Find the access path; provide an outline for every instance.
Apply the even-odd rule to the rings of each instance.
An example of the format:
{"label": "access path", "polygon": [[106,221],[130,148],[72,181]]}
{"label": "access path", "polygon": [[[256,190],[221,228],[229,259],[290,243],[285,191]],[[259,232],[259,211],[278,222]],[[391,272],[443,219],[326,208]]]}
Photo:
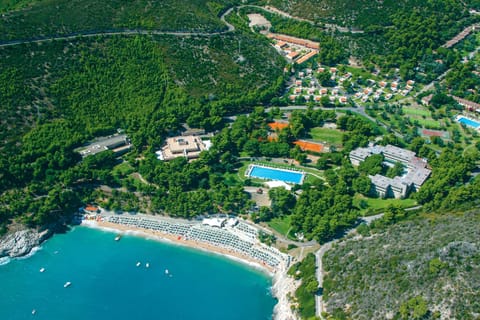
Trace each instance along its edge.
{"label": "access path", "polygon": [[153,30],[139,29],[107,30],[97,31],[81,31],[59,36],[46,37],[30,39],[23,39],[0,42],[0,48],[33,43],[42,43],[60,40],[72,40],[80,38],[88,38],[100,36],[134,35],[167,35],[179,37],[197,36],[200,37],[208,37],[235,32],[235,27],[226,21],[226,17],[231,13],[234,8],[230,8],[223,13],[220,18],[223,23],[227,26],[227,30],[221,31],[206,32],[194,31],[166,31],[151,29]]}

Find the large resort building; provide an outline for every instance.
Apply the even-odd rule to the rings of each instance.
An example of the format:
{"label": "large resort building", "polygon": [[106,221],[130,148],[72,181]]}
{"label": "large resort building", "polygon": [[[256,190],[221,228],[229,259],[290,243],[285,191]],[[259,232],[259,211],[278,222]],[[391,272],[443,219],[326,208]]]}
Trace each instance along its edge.
{"label": "large resort building", "polygon": [[97,154],[101,152],[109,150],[113,151],[117,156],[124,153],[131,149],[132,146],[129,140],[125,134],[112,135],[112,136],[97,138],[97,139],[78,151],[84,158],[88,156]]}
{"label": "large resort building", "polygon": [[358,166],[370,156],[376,154],[382,154],[387,163],[392,163],[399,162],[407,167],[407,173],[403,176],[390,178],[378,174],[374,176],[369,176],[371,180],[374,191],[381,197],[387,197],[404,198],[411,190],[418,190],[428,178],[431,174],[431,170],[427,168],[427,164],[426,160],[416,157],[414,152],[391,145],[383,146],[377,146],[373,145],[366,148],[358,148],[350,152],[350,160],[352,164]]}
{"label": "large resort building", "polygon": [[198,158],[201,152],[209,149],[210,145],[210,141],[203,141],[199,136],[180,136],[167,138],[165,146],[160,150],[156,152],[158,159],[165,161],[169,161],[178,157],[184,157],[189,160]]}

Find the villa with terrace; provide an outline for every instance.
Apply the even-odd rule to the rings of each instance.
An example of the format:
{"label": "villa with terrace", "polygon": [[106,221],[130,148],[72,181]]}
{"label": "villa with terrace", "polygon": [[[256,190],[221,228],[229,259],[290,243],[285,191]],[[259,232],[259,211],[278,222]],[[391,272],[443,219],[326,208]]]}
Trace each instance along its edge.
{"label": "villa with terrace", "polygon": [[211,144],[210,141],[203,141],[200,137],[191,135],[192,136],[183,136],[171,137],[166,139],[166,145],[160,150],[156,152],[158,159],[164,161],[169,161],[178,157],[184,157],[189,160],[198,158],[201,152],[205,150],[208,150]]}
{"label": "villa with terrace", "polygon": [[369,176],[372,183],[372,189],[381,197],[386,197],[403,198],[411,191],[416,191],[421,187],[431,174],[431,170],[427,168],[427,160],[418,158],[414,152],[391,145],[383,146],[371,145],[365,148],[358,148],[350,152],[349,157],[352,165],[358,166],[370,156],[376,154],[383,154],[386,163],[391,165],[398,161],[406,167],[406,174],[392,178],[377,174],[373,176]]}

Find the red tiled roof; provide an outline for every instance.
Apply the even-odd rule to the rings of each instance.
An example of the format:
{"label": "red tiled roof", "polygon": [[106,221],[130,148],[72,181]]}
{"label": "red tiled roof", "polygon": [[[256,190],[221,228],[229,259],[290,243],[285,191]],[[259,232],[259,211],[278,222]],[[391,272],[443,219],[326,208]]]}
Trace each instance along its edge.
{"label": "red tiled roof", "polygon": [[320,48],[319,43],[308,40],[303,39],[290,36],[283,35],[271,33],[267,35],[267,37],[272,38],[279,41],[283,41],[289,43],[305,46],[305,47],[318,50]]}
{"label": "red tiled roof", "polygon": [[94,212],[98,211],[98,207],[90,205],[88,205],[85,207],[85,211]]}
{"label": "red tiled roof", "polygon": [[278,122],[271,122],[273,123],[268,123],[268,126],[273,130],[282,130],[289,126],[289,124],[288,123]]}

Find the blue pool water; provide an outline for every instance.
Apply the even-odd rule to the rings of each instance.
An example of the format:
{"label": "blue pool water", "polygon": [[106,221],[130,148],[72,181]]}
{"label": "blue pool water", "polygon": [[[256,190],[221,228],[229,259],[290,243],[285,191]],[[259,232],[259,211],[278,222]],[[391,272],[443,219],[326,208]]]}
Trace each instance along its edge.
{"label": "blue pool water", "polygon": [[265,179],[278,180],[283,181],[288,183],[292,183],[301,184],[303,179],[304,173],[283,170],[257,166],[252,166],[249,176],[254,177]]}
{"label": "blue pool water", "polygon": [[[271,278],[264,273],[223,257],[147,239],[126,235],[119,241],[114,241],[115,234],[85,227],[77,227],[68,233],[55,236],[42,245],[42,249],[29,258],[12,260],[6,264],[0,265],[0,320],[42,319],[57,320],[113,319],[118,320],[145,319],[180,320],[184,319],[207,320],[217,319],[234,320],[262,320],[271,319],[275,302],[270,292]],[[66,281],[72,282],[71,286],[64,288]],[[140,267],[136,267],[137,260],[142,263]],[[38,271],[45,267],[44,273]],[[164,273],[168,267],[169,275]],[[151,265],[146,268],[146,261]],[[37,314],[32,315],[33,308]]]}
{"label": "blue pool water", "polygon": [[462,117],[459,117],[457,121],[466,125],[474,128],[478,128],[480,127],[480,123],[470,119]]}

